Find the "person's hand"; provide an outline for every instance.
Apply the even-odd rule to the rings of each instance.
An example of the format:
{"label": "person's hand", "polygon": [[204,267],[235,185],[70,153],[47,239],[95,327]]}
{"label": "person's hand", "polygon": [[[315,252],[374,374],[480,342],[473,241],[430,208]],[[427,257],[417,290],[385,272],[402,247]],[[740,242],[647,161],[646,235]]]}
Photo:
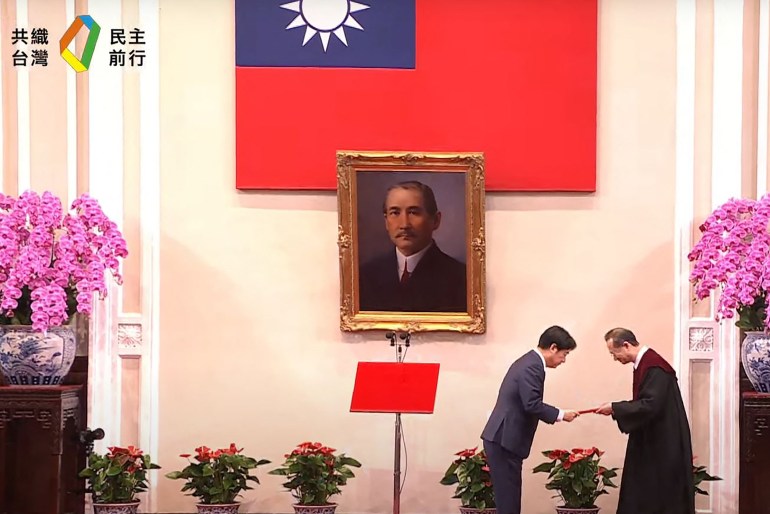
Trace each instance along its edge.
{"label": "person's hand", "polygon": [[611,402],[607,402],[599,407],[596,412],[598,414],[606,415],[610,415],[613,413],[612,404]]}
{"label": "person's hand", "polygon": [[580,415],[577,411],[573,410],[567,410],[564,415],[563,420],[567,422],[571,422],[575,419]]}

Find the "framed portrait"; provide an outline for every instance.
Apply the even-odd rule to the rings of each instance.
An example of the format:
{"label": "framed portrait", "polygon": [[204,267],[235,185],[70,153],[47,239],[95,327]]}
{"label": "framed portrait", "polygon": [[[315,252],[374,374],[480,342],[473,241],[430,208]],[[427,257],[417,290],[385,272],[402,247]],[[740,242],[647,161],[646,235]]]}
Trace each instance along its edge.
{"label": "framed portrait", "polygon": [[342,151],[337,153],[338,206],[339,219],[338,238],[340,265],[340,326],[343,331],[379,330],[396,330],[413,332],[444,331],[484,333],[486,329],[485,307],[484,158],[483,153],[411,153]]}

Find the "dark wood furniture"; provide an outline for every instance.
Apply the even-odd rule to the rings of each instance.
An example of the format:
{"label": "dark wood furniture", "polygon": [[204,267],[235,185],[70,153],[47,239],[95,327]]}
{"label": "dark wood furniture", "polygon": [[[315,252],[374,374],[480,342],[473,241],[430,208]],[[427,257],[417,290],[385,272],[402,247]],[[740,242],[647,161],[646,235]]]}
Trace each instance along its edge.
{"label": "dark wood furniture", "polygon": [[739,514],[767,514],[770,507],[770,488],[766,485],[770,483],[770,469],[767,465],[767,460],[770,456],[770,394],[756,393],[741,365],[740,372],[740,388],[741,392],[740,413],[740,445]]}
{"label": "dark wood furniture", "polygon": [[84,514],[85,482],[76,476],[85,464],[85,452],[79,440],[80,433],[85,427],[85,418],[81,403],[83,385],[47,386],[30,387],[14,386],[0,386],[0,478],[0,514]]}

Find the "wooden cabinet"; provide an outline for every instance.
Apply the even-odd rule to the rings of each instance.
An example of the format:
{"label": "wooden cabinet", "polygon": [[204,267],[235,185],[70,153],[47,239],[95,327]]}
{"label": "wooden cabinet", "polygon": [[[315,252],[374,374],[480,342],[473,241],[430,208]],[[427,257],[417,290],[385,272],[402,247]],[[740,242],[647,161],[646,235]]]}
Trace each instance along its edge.
{"label": "wooden cabinet", "polygon": [[770,453],[770,394],[751,392],[743,392],[741,404],[740,479],[740,514],[767,514],[770,510],[770,468],[767,464]]}
{"label": "wooden cabinet", "polygon": [[80,385],[52,387],[0,387],[0,486],[0,514],[84,514],[85,482],[76,476],[85,465],[85,452],[79,440],[85,422],[80,399],[83,389]]}

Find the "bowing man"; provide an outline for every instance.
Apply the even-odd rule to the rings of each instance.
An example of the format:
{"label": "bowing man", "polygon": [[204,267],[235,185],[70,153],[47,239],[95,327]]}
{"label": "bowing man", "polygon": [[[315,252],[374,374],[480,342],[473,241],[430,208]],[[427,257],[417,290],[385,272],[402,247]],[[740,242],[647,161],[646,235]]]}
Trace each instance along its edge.
{"label": "bowing man", "polygon": [[616,328],[607,332],[604,337],[609,352],[615,361],[625,364],[633,363],[633,400],[606,403],[597,409],[597,413],[612,416],[621,431],[629,435],[620,489],[617,514],[695,514],[693,485],[691,434],[675,371],[658,353],[646,346],[641,346],[632,331],[622,328]]}
{"label": "bowing man", "polygon": [[576,348],[576,340],[561,326],[552,326],[544,331],[540,337],[537,348],[529,351],[515,361],[510,367],[501,384],[495,406],[481,435],[485,452],[488,459],[496,506],[498,514],[521,514],[522,472],[523,460],[529,456],[536,430],[540,421],[550,424],[560,421],[571,422],[579,415],[577,411],[559,409],[543,401],[546,368],[556,368],[565,362],[568,354]]}

